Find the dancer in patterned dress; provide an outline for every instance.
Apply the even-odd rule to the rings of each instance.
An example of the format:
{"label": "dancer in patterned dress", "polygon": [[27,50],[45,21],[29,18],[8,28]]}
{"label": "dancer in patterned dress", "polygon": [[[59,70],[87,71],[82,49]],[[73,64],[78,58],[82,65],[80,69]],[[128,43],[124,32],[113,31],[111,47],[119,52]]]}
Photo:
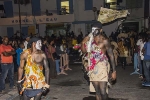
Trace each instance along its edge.
{"label": "dancer in patterned dress", "polygon": [[[33,97],[27,96],[33,94],[31,93],[30,93],[26,90],[35,90],[34,94],[36,91],[37,93],[34,97],[34,99],[35,100],[40,100],[43,90],[47,90],[49,87],[49,71],[48,62],[45,53],[41,50],[42,44],[40,39],[38,38],[32,38],[29,43],[30,46],[31,44],[31,48],[26,50],[21,54],[20,61],[20,66],[18,72],[18,84],[22,85],[23,86],[20,90],[20,94],[23,94],[23,100],[30,100],[30,98],[33,98]],[[45,70],[45,75],[44,77],[43,70]],[[24,76],[23,76],[23,72],[24,72]],[[23,77],[22,79],[22,75]]]}
{"label": "dancer in patterned dress", "polygon": [[[88,71],[88,75],[90,79],[90,83],[91,81],[95,89],[96,93],[96,100],[108,100],[108,94],[107,89],[109,76],[109,72],[110,68],[107,56],[106,57],[106,52],[107,52],[110,59],[111,65],[113,70],[111,78],[114,80],[116,79],[116,67],[113,53],[110,42],[108,41],[107,37],[102,31],[102,26],[100,22],[97,22],[93,24],[92,28],[93,32],[92,31],[93,38],[94,36],[91,46],[90,44],[91,51],[89,56],[88,56],[90,60],[89,59],[90,65],[86,66],[86,70]],[[89,41],[90,37],[88,35],[87,38],[86,36],[82,42],[82,44],[81,49],[83,53],[86,53],[87,51],[87,44],[85,44]]]}

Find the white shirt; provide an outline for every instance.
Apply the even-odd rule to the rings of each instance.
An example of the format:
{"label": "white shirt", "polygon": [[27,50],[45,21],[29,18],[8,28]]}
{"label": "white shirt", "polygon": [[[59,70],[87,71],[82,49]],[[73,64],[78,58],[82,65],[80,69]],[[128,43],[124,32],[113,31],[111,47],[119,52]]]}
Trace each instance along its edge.
{"label": "white shirt", "polygon": [[27,49],[28,42],[26,40],[24,43],[25,49],[24,47],[23,51]]}
{"label": "white shirt", "polygon": [[140,56],[142,61],[144,58],[144,54],[143,56],[142,50],[144,46],[144,44],[147,42],[143,42],[142,39],[139,39],[136,44],[136,45],[140,46]]}

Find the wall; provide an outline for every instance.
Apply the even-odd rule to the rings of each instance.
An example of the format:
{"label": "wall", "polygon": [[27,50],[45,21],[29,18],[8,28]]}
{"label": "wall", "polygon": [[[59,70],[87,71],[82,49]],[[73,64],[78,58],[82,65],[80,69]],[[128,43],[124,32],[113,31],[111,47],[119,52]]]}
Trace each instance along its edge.
{"label": "wall", "polygon": [[39,32],[40,36],[44,37],[45,35],[46,28],[46,24],[40,24],[39,27]]}
{"label": "wall", "polygon": [[[20,5],[20,9],[21,13],[29,15],[32,15],[32,11],[31,2],[30,4],[24,5]],[[19,12],[18,7],[19,9],[18,4],[14,4],[13,2],[13,6],[14,16],[18,16]]]}
{"label": "wall", "polygon": [[[85,11],[84,8],[84,0],[75,0],[74,3],[74,5],[78,5],[74,7],[75,10],[74,15],[75,13],[75,21],[90,21],[94,20],[94,14],[92,10]],[[103,29],[107,35],[108,36],[112,33],[110,32],[114,32],[116,29],[118,25],[118,22],[117,21],[108,25],[103,26]],[[74,25],[75,27],[73,31],[74,31],[77,36],[79,34],[78,29],[81,29],[84,35],[87,34],[86,31],[86,24],[85,24],[81,23],[83,24],[76,24]],[[99,9],[100,11],[100,7],[103,7],[104,1],[105,0],[93,0],[93,7],[96,7],[98,11]]]}
{"label": "wall", "polygon": [[[47,10],[45,9],[52,10],[57,10],[56,7],[57,9],[56,4],[56,0],[40,0],[41,2],[41,12],[43,12],[43,13]],[[19,6],[22,8],[20,8],[22,13],[27,13],[27,15],[32,15],[32,9],[31,2],[30,4],[24,5]],[[13,4],[14,13],[19,12],[18,9],[18,4]]]}
{"label": "wall", "polygon": [[[126,21],[128,22],[132,21],[130,22],[139,22],[139,31],[141,31],[141,30],[144,25],[144,0],[143,1],[143,7],[141,8],[128,9],[129,13],[131,14],[128,16]],[[121,6],[124,6],[125,8],[126,4],[126,0],[122,0],[124,1],[121,3]]]}
{"label": "wall", "polygon": [[[140,19],[144,17],[144,0],[143,1],[143,7],[141,8],[128,9],[128,10],[130,14],[128,18],[127,19],[127,20],[131,20]],[[126,5],[126,0],[123,0],[123,1],[120,5],[125,7]]]}
{"label": "wall", "polygon": [[46,9],[51,10],[57,10],[56,4],[56,0],[41,0],[41,11],[44,11],[45,13]]}
{"label": "wall", "polygon": [[0,29],[0,36],[3,36],[1,37],[6,36],[7,36],[7,27],[5,26],[1,26]]}
{"label": "wall", "polygon": [[[94,12],[91,10],[85,10],[85,8],[84,3],[85,5],[84,0],[74,0],[74,5],[77,5],[75,6],[74,7],[75,20],[77,21],[81,21],[94,20]],[[93,0],[93,7],[96,7],[99,11],[100,9],[100,7],[103,6],[103,2],[104,4],[103,0]]]}
{"label": "wall", "polygon": [[[85,11],[84,0],[74,0],[74,20],[77,21],[90,21],[94,20],[94,12],[91,10],[89,10]],[[41,11],[45,12],[46,9],[51,10],[56,10],[57,6],[56,8],[56,0],[41,0]],[[72,24],[71,29],[72,32],[73,30],[76,34],[77,36],[80,32],[79,31],[80,28],[81,30],[84,35],[87,34],[86,31],[86,25],[83,23],[80,24]],[[104,30],[108,36],[110,35],[113,30],[114,32],[117,27],[117,22],[116,22],[114,23],[113,23],[109,25],[103,27]],[[104,1],[105,0],[93,0],[93,7],[95,7],[99,10],[102,5],[103,7]],[[21,5],[21,11],[23,12],[32,13],[31,4],[27,4],[29,5],[24,6],[26,5]],[[46,24],[43,24],[39,25],[39,32],[41,36],[44,36],[45,34],[45,28]],[[15,3],[14,6],[14,12],[18,12],[18,7]],[[6,30],[5,32],[5,26],[3,30],[1,26],[0,31],[1,32],[7,34]],[[14,31],[19,29],[19,25],[15,26],[14,27]]]}
{"label": "wall", "polygon": [[118,26],[118,21],[115,22],[108,25],[103,26],[103,30],[107,36],[110,36],[113,31],[114,33]]}
{"label": "wall", "polygon": [[86,33],[85,24],[74,24],[74,30],[75,28],[74,32],[77,37],[80,33],[81,32],[82,32],[84,36]]}
{"label": "wall", "polygon": [[[14,31],[14,33],[15,33],[20,30],[20,29],[19,25],[15,25],[11,26],[0,26],[0,36],[7,36],[7,27],[13,27]],[[22,25],[22,27],[32,26],[36,26],[34,25]],[[34,31],[37,33],[37,30]]]}

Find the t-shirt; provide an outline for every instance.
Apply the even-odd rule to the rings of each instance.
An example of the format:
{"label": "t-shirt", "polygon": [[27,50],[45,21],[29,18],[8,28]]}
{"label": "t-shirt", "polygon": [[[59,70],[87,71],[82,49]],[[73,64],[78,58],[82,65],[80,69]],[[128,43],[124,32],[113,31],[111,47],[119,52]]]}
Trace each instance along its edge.
{"label": "t-shirt", "polygon": [[5,45],[1,44],[0,47],[0,51],[1,59],[1,63],[13,63],[13,56],[4,56],[2,53],[6,51],[7,52],[11,52],[9,51],[15,50],[10,46],[12,45]]}
{"label": "t-shirt", "polygon": [[144,43],[142,39],[139,39],[136,44],[136,45],[140,46],[140,53],[139,51],[140,55],[142,61],[144,58],[144,54],[143,56],[142,50],[144,46],[145,42]]}
{"label": "t-shirt", "polygon": [[24,43],[25,49],[24,47],[23,51],[27,49],[28,43],[26,40]]}
{"label": "t-shirt", "polygon": [[23,51],[23,49],[19,48],[16,50],[17,56],[17,65],[20,66],[20,56]]}
{"label": "t-shirt", "polygon": [[150,60],[150,54],[149,56],[150,47],[148,47],[150,43],[150,42],[146,42],[148,43],[145,43],[144,48],[145,49],[144,60]]}

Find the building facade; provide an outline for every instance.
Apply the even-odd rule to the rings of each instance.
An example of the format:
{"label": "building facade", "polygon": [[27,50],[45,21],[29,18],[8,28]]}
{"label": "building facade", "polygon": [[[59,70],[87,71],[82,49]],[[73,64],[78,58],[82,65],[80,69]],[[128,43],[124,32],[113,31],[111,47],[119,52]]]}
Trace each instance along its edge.
{"label": "building facade", "polygon": [[[46,33],[50,35],[50,34],[54,33],[56,34],[61,33],[65,33],[66,29],[66,27],[69,27],[69,31],[73,31],[77,36],[81,31],[84,35],[91,31],[91,25],[97,18],[100,7],[104,7],[106,0],[20,0],[21,6],[20,4],[21,24],[21,30],[24,35],[30,34],[39,33],[39,35],[44,36],[46,35]],[[0,35],[2,36],[9,35],[10,37],[14,34],[20,30],[19,21],[19,15],[18,0],[10,0],[4,1],[6,0],[1,0],[0,2],[1,10],[0,14],[2,18],[0,18]],[[142,0],[142,6],[137,7],[139,8],[133,7],[128,7],[129,8],[130,16],[127,18],[126,23],[133,22],[138,22],[139,27],[139,31],[143,25],[144,9],[144,0]],[[103,28],[105,32],[108,36],[117,29],[117,28],[120,23],[121,22],[117,21],[110,24],[103,26]],[[133,1],[131,0],[122,0],[123,1],[119,4],[127,9],[127,5],[128,1]]]}

